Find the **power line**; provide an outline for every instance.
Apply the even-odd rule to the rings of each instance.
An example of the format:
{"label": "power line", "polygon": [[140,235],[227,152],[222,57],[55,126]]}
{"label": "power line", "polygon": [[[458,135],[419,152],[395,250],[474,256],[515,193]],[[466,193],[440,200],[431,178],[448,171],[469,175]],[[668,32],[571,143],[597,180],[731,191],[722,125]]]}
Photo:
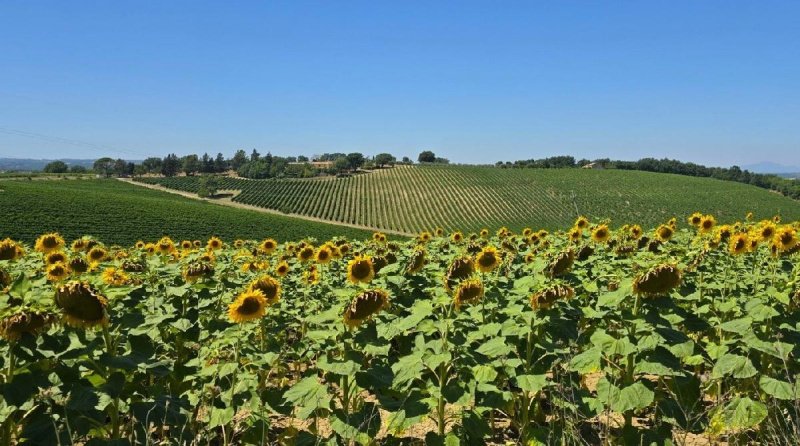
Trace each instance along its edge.
{"label": "power line", "polygon": [[92,149],[102,155],[106,155],[110,152],[120,153],[124,153],[138,157],[146,158],[150,155],[127,149],[121,149],[97,144],[90,142],[51,135],[25,131],[6,127],[0,126],[0,133],[31,138],[52,142],[72,145]]}

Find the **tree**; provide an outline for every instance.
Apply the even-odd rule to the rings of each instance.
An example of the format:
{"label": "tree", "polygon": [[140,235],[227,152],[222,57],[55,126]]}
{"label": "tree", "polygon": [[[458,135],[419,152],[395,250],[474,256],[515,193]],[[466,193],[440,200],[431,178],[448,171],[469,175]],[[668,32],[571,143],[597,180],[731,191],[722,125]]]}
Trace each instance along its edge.
{"label": "tree", "polygon": [[125,176],[127,172],[127,162],[122,159],[118,159],[114,161],[114,174],[121,177],[121,176]]}
{"label": "tree", "polygon": [[169,177],[175,176],[181,168],[181,162],[175,154],[173,153],[164,158],[162,162],[161,172],[164,176]]}
{"label": "tree", "polygon": [[62,161],[52,161],[45,166],[43,170],[46,173],[66,173],[68,170],[68,166]]}
{"label": "tree", "polygon": [[363,154],[356,152],[354,152],[347,155],[346,158],[348,165],[351,170],[356,170],[363,165],[365,160]]}
{"label": "tree", "polygon": [[214,159],[209,156],[208,153],[204,153],[201,160],[200,172],[205,173],[214,173]]}
{"label": "tree", "polygon": [[214,161],[214,172],[218,173],[222,173],[226,171],[227,169],[227,163],[222,153],[218,153]]}
{"label": "tree", "polygon": [[418,158],[418,162],[423,163],[421,162],[425,162],[432,163],[436,161],[436,156],[434,152],[430,151],[424,151],[419,154]]}
{"label": "tree", "polygon": [[216,176],[210,175],[205,175],[200,178],[199,184],[198,196],[202,198],[214,197],[217,192],[219,187],[219,183]]}
{"label": "tree", "polygon": [[77,164],[70,167],[70,172],[73,173],[84,173],[88,172],[86,167],[82,165]]}
{"label": "tree", "polygon": [[297,162],[308,162],[309,160],[309,158],[303,155],[299,155],[297,158]]}
{"label": "tree", "polygon": [[412,163],[411,159],[407,156],[404,156],[402,159],[402,163],[406,164],[410,164]]}
{"label": "tree", "polygon": [[187,176],[191,176],[200,170],[201,165],[198,157],[196,154],[192,154],[183,157],[181,161],[182,163],[182,170]]}
{"label": "tree", "polygon": [[237,171],[244,164],[248,161],[248,159],[245,150],[239,149],[241,150],[237,150],[230,162],[230,168]]}
{"label": "tree", "polygon": [[150,157],[143,160],[142,165],[146,173],[156,174],[161,172],[162,162],[161,158],[154,157]]}
{"label": "tree", "polygon": [[340,173],[346,170],[350,167],[350,165],[346,157],[340,157],[334,160],[334,167],[337,173]]}
{"label": "tree", "polygon": [[253,149],[250,156],[250,160],[251,162],[259,160],[260,156],[260,153],[255,149]]}
{"label": "tree", "polygon": [[395,157],[388,153],[381,153],[376,155],[374,159],[375,164],[381,168],[388,164],[394,164],[396,160]]}
{"label": "tree", "polygon": [[104,157],[95,161],[93,165],[93,170],[97,173],[103,175],[107,178],[113,174],[115,165],[115,160],[109,157]]}

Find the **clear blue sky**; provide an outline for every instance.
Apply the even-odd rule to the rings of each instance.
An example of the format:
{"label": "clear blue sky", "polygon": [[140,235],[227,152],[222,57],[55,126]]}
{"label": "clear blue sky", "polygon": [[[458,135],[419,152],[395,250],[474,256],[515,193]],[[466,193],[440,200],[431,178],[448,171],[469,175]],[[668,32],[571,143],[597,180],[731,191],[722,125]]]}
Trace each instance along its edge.
{"label": "clear blue sky", "polygon": [[0,2],[0,156],[44,158],[118,156],[130,159],[176,152],[232,153],[237,147],[282,155],[360,151],[371,155],[382,151],[413,157],[426,148],[457,162],[489,162],[570,154],[578,157],[636,159],[647,156],[668,157],[714,165],[746,164],[765,160],[800,166],[800,1],[492,2],[325,2],[54,1],[21,0]]}

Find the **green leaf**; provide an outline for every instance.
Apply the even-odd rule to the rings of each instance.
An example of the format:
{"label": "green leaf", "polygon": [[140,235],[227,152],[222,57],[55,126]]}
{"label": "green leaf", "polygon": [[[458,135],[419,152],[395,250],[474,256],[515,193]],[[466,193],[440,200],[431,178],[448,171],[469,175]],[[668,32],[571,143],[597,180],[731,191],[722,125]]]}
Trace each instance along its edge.
{"label": "green leaf", "polygon": [[516,377],[518,387],[524,391],[534,393],[536,393],[548,386],[552,384],[547,380],[546,375],[542,374],[543,375],[520,375]]}
{"label": "green leaf", "polygon": [[475,379],[479,383],[488,383],[493,382],[496,378],[498,374],[496,370],[492,367],[488,365],[478,365],[473,367],[473,375]]}
{"label": "green leaf", "polygon": [[502,356],[507,355],[512,351],[512,347],[505,342],[505,338],[501,337],[496,337],[482,344],[476,351],[481,354],[490,358],[494,358]]}
{"label": "green leaf", "polygon": [[421,355],[417,353],[402,357],[391,367],[394,374],[392,386],[397,389],[408,389],[415,379],[420,378],[424,366]]}
{"label": "green leaf", "polygon": [[[320,383],[315,375],[303,379],[297,383],[284,393],[284,399],[288,402],[292,403],[296,406],[300,406],[312,410],[318,408],[328,408],[330,404],[331,399],[328,393],[328,389],[327,385]],[[310,416],[310,413],[305,414]]]}
{"label": "green leaf", "polygon": [[775,398],[785,400],[795,400],[798,396],[798,390],[796,386],[788,382],[779,380],[766,376],[762,376],[759,381],[759,384],[762,390],[767,394]]}
{"label": "green leaf", "polygon": [[226,426],[230,424],[233,419],[234,413],[233,407],[219,408],[215,407],[211,407],[209,419],[207,426],[208,428],[212,428],[220,426]]}
{"label": "green leaf", "polygon": [[624,388],[620,391],[618,411],[623,412],[629,410],[643,409],[653,404],[655,394],[641,382],[637,382]]}
{"label": "green leaf", "polygon": [[601,368],[601,362],[602,354],[599,348],[593,347],[573,357],[569,362],[569,366],[570,370],[583,374],[585,374],[599,371]]}
{"label": "green leaf", "polygon": [[709,431],[714,434],[733,433],[758,427],[761,422],[767,417],[767,407],[762,403],[746,397],[736,397],[725,406],[717,410],[712,413],[709,425]]}
{"label": "green leaf", "polygon": [[749,317],[743,317],[745,318],[736,319],[723,323],[720,326],[721,329],[727,332],[739,334],[741,335],[744,334],[752,329],[753,319]]}
{"label": "green leaf", "polygon": [[343,376],[352,376],[361,369],[361,365],[351,360],[329,362],[326,356],[323,356],[317,363],[317,368],[323,371]]}
{"label": "green leaf", "polygon": [[717,361],[712,371],[712,378],[717,379],[729,376],[740,379],[753,377],[757,372],[749,358],[743,356],[732,354],[723,354]]}

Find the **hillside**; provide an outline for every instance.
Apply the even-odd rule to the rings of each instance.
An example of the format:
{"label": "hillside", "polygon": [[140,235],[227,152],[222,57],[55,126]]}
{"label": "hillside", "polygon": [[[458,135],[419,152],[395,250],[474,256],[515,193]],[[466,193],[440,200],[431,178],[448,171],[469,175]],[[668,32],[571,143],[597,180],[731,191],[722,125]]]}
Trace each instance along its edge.
{"label": "hillside", "polygon": [[[634,171],[567,169],[506,169],[472,166],[415,166],[392,168],[340,179],[332,178],[270,180],[222,179],[221,189],[242,191],[233,200],[237,202],[330,221],[363,225],[380,229],[413,233],[439,226],[449,230],[458,229],[467,231],[504,226],[517,230],[526,227],[554,229],[568,227],[580,213],[596,220],[607,219],[620,223],[633,220],[652,226],[673,216],[682,217],[698,210],[713,213],[723,219],[737,219],[750,210],[759,218],[766,218],[778,213],[792,219],[800,218],[800,202],[748,185],[705,178]],[[169,178],[146,178],[141,181],[179,190],[195,192],[199,184],[198,177],[173,177]]]}
{"label": "hillside", "polygon": [[113,180],[58,180],[46,181],[0,180],[0,208],[4,210],[0,222],[0,240],[6,237],[31,243],[39,234],[56,230],[69,240],[88,234],[110,243],[131,244],[140,239],[155,240],[166,234],[178,239],[206,239],[210,235],[217,235],[230,240],[238,238],[259,239],[273,237],[282,240],[312,237],[327,239],[336,236],[363,237],[371,234],[365,231],[282,216],[231,208],[190,199],[163,192],[150,190]]}

